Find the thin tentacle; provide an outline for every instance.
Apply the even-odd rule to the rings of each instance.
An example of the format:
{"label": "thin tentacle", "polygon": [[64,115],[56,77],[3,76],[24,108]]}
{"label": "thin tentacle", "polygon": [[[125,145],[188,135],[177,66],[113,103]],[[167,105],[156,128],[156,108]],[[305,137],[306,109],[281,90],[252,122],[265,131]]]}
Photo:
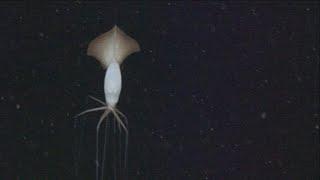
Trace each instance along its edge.
{"label": "thin tentacle", "polygon": [[[117,166],[116,155],[117,151],[116,146],[116,138],[113,138],[113,148],[114,146],[113,153],[114,153],[113,156],[113,165],[114,169],[113,167],[114,173],[114,179],[116,180],[117,178]],[[113,129],[114,137],[116,137],[116,127],[117,121],[114,121],[113,119]],[[115,118],[114,116],[113,118]]]}
{"label": "thin tentacle", "polygon": [[[118,136],[118,141],[119,143],[117,144],[119,147],[118,153],[119,157],[118,156],[119,160],[119,166],[120,176],[121,174],[121,151],[122,153],[121,148],[121,135],[122,131],[121,128],[122,130],[121,125],[119,119],[118,121],[116,115],[114,115],[114,116],[116,120],[115,122],[117,125],[119,133]],[[113,111],[111,112],[115,113],[117,112]]]}
{"label": "thin tentacle", "polygon": [[126,116],[119,110],[116,108],[113,109],[119,114],[119,115],[123,117],[127,126],[128,126],[128,120]]}
{"label": "thin tentacle", "polygon": [[106,103],[102,101],[97,98],[93,97],[94,96],[89,95],[89,99],[90,98],[98,102],[103,105],[106,105]]}
{"label": "thin tentacle", "polygon": [[122,171],[121,167],[122,169],[122,162],[121,164],[122,158],[122,154],[121,156],[122,151],[121,144],[121,133],[122,135],[121,130],[121,126],[119,122],[117,122],[118,127],[119,131],[118,138],[118,144],[119,148],[118,152],[119,166],[120,177],[119,177],[121,180],[121,173],[122,175],[121,169]]}
{"label": "thin tentacle", "polygon": [[100,126],[103,120],[107,117],[110,112],[109,108],[108,110],[107,108],[106,110],[101,116],[96,128],[96,180],[99,180],[99,132]]}
{"label": "thin tentacle", "polygon": [[127,129],[124,125],[121,119],[117,113],[116,111],[110,110],[112,111],[114,115],[116,120],[121,124],[125,132],[125,158],[124,163],[125,161],[124,166],[125,170],[126,169],[127,155],[128,139],[128,131]]}
{"label": "thin tentacle", "polygon": [[103,107],[94,108],[86,110],[82,112],[75,116],[76,117],[78,117],[87,113],[101,110],[104,110],[108,107],[105,106],[101,106]]}
{"label": "thin tentacle", "polygon": [[120,124],[126,132],[127,134],[128,132],[127,127],[126,127],[121,119],[117,113],[114,109],[113,107],[111,110],[114,115],[116,119]]}
{"label": "thin tentacle", "polygon": [[104,171],[105,167],[104,169],[106,157],[106,146],[108,138],[107,137],[108,121],[106,121],[105,126],[105,132],[104,136],[105,135],[104,139],[103,154],[102,165],[101,172],[102,170],[101,175],[101,180],[105,179],[104,178]]}
{"label": "thin tentacle", "polygon": [[120,135],[121,133],[121,125],[117,120],[118,123],[117,124]]}
{"label": "thin tentacle", "polygon": [[103,120],[105,119],[103,118],[106,118],[110,112],[110,109],[106,109],[106,111],[101,115],[103,116],[101,116],[96,128],[97,130],[98,133],[99,131],[99,129]]}
{"label": "thin tentacle", "polygon": [[[123,170],[125,175],[126,169],[127,157],[128,149],[127,151],[128,145],[128,131],[127,131],[124,138],[125,138],[124,153],[124,168]],[[121,116],[123,117],[126,127],[128,127],[128,120],[126,116],[119,110],[116,108],[114,108],[115,112],[116,112]],[[120,161],[122,160],[120,155]],[[120,146],[121,148],[121,144],[120,142]],[[120,152],[122,152],[121,149]]]}
{"label": "thin tentacle", "polygon": [[[117,123],[119,131],[119,135],[118,140],[119,138],[118,142],[119,141],[118,147],[119,146],[119,164],[120,176],[122,173],[122,162],[121,164],[122,158],[122,147],[121,138],[122,140],[121,135],[122,133],[120,121],[117,121]],[[114,107],[113,109],[115,113],[119,113],[123,118],[124,116],[125,122],[125,126],[127,126],[127,120],[124,114],[121,113],[118,109]],[[116,118],[116,115],[115,116]]]}

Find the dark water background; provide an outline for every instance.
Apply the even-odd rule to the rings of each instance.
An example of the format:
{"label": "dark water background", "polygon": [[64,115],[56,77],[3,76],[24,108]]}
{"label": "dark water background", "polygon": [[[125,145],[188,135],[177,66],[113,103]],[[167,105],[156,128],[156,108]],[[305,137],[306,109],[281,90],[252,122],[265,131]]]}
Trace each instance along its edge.
{"label": "dark water background", "polygon": [[[0,93],[0,180],[23,179],[41,180],[52,179],[94,179],[95,127],[99,113],[93,113],[81,124],[75,124],[72,117],[85,109],[98,106],[87,97],[91,95],[103,99],[103,85],[104,71],[94,58],[86,56],[87,43],[100,34],[109,30],[116,23],[124,31],[140,43],[142,51],[128,57],[122,65],[123,87],[118,108],[128,116],[130,133],[129,148],[129,179],[145,180],[226,179],[319,179],[319,157],[319,92],[319,3],[294,2],[290,3],[226,3],[222,2],[208,3],[203,2],[123,3],[109,3],[76,1],[71,3],[22,3],[0,2],[0,71],[1,86]],[[75,156],[79,149],[83,152],[80,157],[81,176],[75,177]],[[80,148],[75,146],[76,141],[83,143]]]}

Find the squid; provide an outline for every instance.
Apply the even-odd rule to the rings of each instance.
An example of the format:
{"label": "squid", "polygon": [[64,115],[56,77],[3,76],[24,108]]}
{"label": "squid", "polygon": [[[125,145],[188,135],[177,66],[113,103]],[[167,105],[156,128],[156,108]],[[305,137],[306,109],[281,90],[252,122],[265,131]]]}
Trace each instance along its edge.
{"label": "squid", "polygon": [[[87,113],[91,112],[100,111],[104,111],[101,116],[97,124],[96,129],[96,180],[99,180],[99,174],[102,180],[103,180],[104,161],[102,167],[100,167],[99,158],[99,132],[101,124],[110,120],[109,115],[112,114],[120,132],[121,133],[123,131],[125,135],[125,147],[124,168],[126,168],[127,157],[128,139],[129,132],[128,131],[128,121],[126,117],[116,106],[119,100],[120,92],[121,94],[122,82],[121,71],[120,66],[127,56],[133,53],[140,51],[140,47],[137,41],[132,38],[126,34],[116,25],[110,30],[100,35],[91,41],[88,46],[87,51],[87,55],[93,57],[98,60],[102,67],[106,70],[104,80],[104,86],[105,102],[94,97],[90,96],[89,97],[94,100],[101,104],[102,106],[86,110],[75,116],[78,117]],[[106,149],[104,146],[104,151]]]}

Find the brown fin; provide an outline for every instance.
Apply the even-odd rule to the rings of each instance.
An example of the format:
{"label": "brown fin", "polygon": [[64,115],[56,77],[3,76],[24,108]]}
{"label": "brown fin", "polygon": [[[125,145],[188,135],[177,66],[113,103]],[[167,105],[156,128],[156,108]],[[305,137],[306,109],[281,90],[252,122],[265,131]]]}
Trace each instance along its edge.
{"label": "brown fin", "polygon": [[136,40],[127,35],[119,28],[115,25],[112,29],[107,32],[100,35],[90,42],[87,51],[87,55],[95,57],[102,65],[104,69],[105,68],[114,60],[115,60],[120,64],[123,62],[126,57],[135,52],[136,52],[140,51],[140,47]]}

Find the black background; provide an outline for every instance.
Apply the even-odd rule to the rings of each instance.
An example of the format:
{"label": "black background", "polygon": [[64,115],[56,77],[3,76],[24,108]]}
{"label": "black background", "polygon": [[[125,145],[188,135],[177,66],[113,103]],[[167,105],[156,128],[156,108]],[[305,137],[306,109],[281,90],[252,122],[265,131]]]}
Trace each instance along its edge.
{"label": "black background", "polygon": [[[96,107],[96,103],[88,99],[89,94],[104,100],[103,83],[104,71],[95,59],[86,55],[86,49],[89,42],[98,35],[109,30],[116,24],[125,32],[139,42],[142,51],[128,57],[122,65],[123,86],[118,107],[129,119],[129,179],[260,179],[319,179],[316,171],[319,167],[318,145],[319,113],[318,75],[319,69],[319,3],[226,3],[222,2],[208,3],[203,2],[123,3],[79,2],[69,3],[0,3],[0,71],[1,84],[0,159],[0,179],[94,179],[95,127],[100,114],[96,113],[86,116],[85,123],[76,124],[72,116],[86,109]],[[86,152],[81,155],[81,176],[75,176],[75,155],[80,149]],[[73,144],[80,141],[84,146],[77,147]]]}

